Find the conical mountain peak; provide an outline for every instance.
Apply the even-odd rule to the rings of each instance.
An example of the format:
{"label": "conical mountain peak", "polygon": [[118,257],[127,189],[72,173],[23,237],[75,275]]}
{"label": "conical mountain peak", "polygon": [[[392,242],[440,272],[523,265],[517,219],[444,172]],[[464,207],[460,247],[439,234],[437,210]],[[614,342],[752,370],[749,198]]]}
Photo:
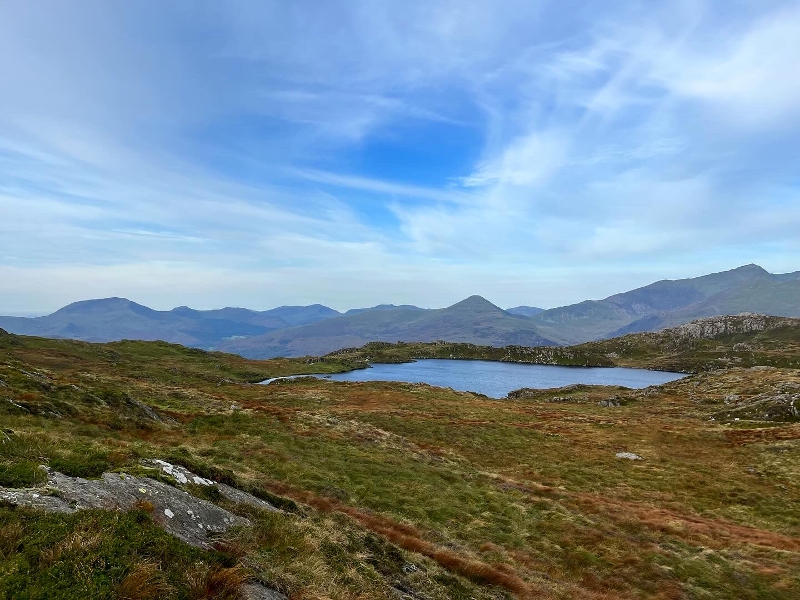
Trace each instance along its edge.
{"label": "conical mountain peak", "polygon": [[495,311],[504,312],[503,310],[481,296],[477,295],[473,295],[449,307],[448,310],[455,309],[461,310],[484,311]]}

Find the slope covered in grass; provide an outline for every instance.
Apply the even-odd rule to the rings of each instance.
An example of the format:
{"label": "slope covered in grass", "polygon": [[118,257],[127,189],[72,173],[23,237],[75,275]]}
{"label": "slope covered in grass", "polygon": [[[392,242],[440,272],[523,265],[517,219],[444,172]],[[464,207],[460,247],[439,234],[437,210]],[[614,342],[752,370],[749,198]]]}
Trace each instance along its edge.
{"label": "slope covered in grass", "polygon": [[[151,527],[146,513],[79,513],[75,516],[52,516],[0,507],[0,594],[42,595],[53,573],[41,552],[63,553],[65,597],[86,597],[86,590],[98,590],[96,597],[112,597],[133,572],[163,596],[201,597],[186,574],[235,569],[296,597],[391,598],[399,593],[428,598],[636,598],[640,597],[795,598],[800,592],[800,487],[795,469],[800,459],[800,425],[762,413],[736,412],[741,406],[800,395],[799,370],[719,361],[739,343],[755,346],[753,362],[772,360],[782,347],[785,361],[796,360],[796,330],[789,326],[712,337],[656,338],[620,355],[628,342],[592,347],[597,356],[619,353],[613,361],[678,361],[684,352],[700,374],[656,388],[636,391],[587,386],[522,394],[515,400],[498,400],[418,384],[343,383],[304,378],[268,386],[252,385],[258,378],[295,372],[343,369],[363,362],[365,356],[338,356],[313,365],[303,360],[255,361],[156,343],[89,344],[0,335],[0,412],[5,438],[0,450],[6,486],[37,485],[34,465],[45,463],[84,477],[139,468],[143,458],[162,458],[282,502],[286,514],[247,514],[255,523],[220,540],[216,554],[186,549]],[[620,452],[636,453],[642,460],[617,459]]]}

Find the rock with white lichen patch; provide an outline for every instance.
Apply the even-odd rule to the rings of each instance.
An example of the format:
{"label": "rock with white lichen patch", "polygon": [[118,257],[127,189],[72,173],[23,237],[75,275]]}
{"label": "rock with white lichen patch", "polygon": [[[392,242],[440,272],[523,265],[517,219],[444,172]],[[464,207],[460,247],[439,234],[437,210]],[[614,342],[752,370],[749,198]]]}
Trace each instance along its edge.
{"label": "rock with white lichen patch", "polygon": [[619,459],[623,459],[632,460],[636,461],[643,460],[643,458],[637,454],[629,452],[618,452],[615,456]]}
{"label": "rock with white lichen patch", "polygon": [[[72,513],[85,509],[130,510],[139,507],[151,512],[154,521],[168,533],[193,546],[208,549],[212,548],[213,535],[227,532],[231,527],[249,525],[250,521],[210,502],[191,495],[178,487],[146,477],[139,477],[118,473],[104,473],[101,479],[88,480],[48,470],[48,484],[46,488],[17,489],[0,488],[0,500],[16,506],[23,506],[54,513]],[[246,504],[263,510],[278,511],[274,506],[241,490],[200,477],[181,467],[162,461],[149,461],[180,484],[194,483],[198,485],[217,486],[224,497],[238,504]],[[242,596],[250,600],[287,600],[286,596],[257,582],[250,582],[241,587]]]}
{"label": "rock with white lichen patch", "polygon": [[[48,471],[48,489],[0,489],[0,500],[16,505],[22,505],[51,512],[71,513],[83,509],[129,510],[141,506],[151,507],[154,521],[169,533],[191,545],[204,548],[211,548],[210,535],[224,533],[234,526],[250,525],[250,521],[216,505],[209,501],[195,497],[178,487],[146,477],[139,477],[116,473],[106,473],[98,480],[88,480]],[[223,496],[238,504],[246,504],[263,510],[278,511],[272,505],[245,492],[195,475],[186,469],[161,461],[151,461],[181,484],[194,483],[198,485],[217,486]]]}
{"label": "rock with white lichen patch", "polygon": [[236,504],[244,504],[262,510],[274,512],[280,511],[271,504],[249,493],[228,485],[198,476],[181,466],[172,464],[162,460],[145,460],[142,464],[159,469],[165,474],[175,479],[177,483],[184,485],[188,483],[209,487],[214,486],[224,498]]}

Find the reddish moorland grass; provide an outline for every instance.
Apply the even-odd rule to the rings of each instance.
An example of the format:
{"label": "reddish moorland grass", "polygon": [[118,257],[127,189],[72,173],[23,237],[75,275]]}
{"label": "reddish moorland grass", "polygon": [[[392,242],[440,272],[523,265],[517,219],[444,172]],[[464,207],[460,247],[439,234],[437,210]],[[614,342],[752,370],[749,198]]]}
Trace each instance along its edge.
{"label": "reddish moorland grass", "polygon": [[467,578],[476,583],[503,587],[523,598],[535,597],[542,592],[537,587],[525,581],[508,565],[490,565],[472,558],[464,556],[423,539],[421,532],[415,527],[347,505],[335,499],[325,497],[278,482],[270,482],[264,485],[272,492],[306,504],[322,512],[336,512],[347,515],[363,526],[380,535],[402,548],[425,556],[434,560],[444,568]]}

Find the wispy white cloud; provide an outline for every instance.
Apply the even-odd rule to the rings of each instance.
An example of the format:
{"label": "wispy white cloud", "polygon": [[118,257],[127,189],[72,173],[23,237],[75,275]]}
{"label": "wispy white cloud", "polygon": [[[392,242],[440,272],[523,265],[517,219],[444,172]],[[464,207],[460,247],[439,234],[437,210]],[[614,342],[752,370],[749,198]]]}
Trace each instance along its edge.
{"label": "wispy white cloud", "polygon": [[129,295],[154,302],[208,305],[327,301],[340,307],[390,300],[438,306],[477,291],[504,303],[555,304],[618,291],[626,272],[639,282],[758,261],[775,270],[800,268],[789,258],[797,247],[800,80],[793,74],[800,51],[800,11],[793,1],[715,3],[697,0],[570,8],[555,2],[441,2],[334,2],[316,7],[280,2],[193,3],[192,12],[150,1],[127,5],[6,3],[0,15],[0,265],[4,280],[16,283],[0,289],[0,304],[51,306],[87,295]]}
{"label": "wispy white cloud", "polygon": [[418,198],[450,203],[470,203],[471,195],[456,190],[426,187],[401,183],[366,177],[329,172],[312,169],[293,169],[289,172],[298,178],[319,183],[328,184],[334,187],[374,192],[386,196],[396,196]]}
{"label": "wispy white cloud", "polygon": [[724,37],[714,48],[694,40],[673,52],[663,53],[657,56],[649,75],[655,83],[663,85],[674,94],[709,105],[709,113],[724,118],[733,126],[759,127],[784,122],[788,116],[797,123],[800,100],[800,79],[795,76],[800,48],[800,7],[791,4],[787,7],[756,18],[751,22],[737,23],[731,35]]}

